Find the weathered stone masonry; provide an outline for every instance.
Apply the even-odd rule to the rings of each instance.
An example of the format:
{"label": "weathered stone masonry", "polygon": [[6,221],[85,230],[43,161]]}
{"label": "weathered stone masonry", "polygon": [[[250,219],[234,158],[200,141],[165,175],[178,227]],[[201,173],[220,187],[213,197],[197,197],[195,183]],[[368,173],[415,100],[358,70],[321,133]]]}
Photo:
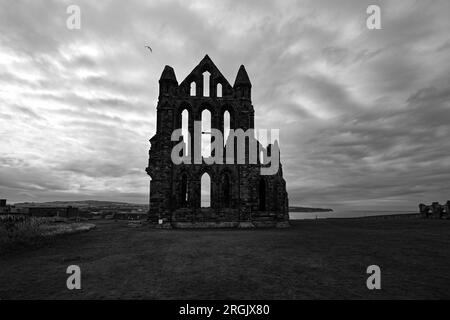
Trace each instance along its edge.
{"label": "weathered stone masonry", "polygon": [[[157,125],[156,134],[150,139],[149,162],[146,171],[151,178],[149,220],[152,224],[167,228],[174,227],[263,227],[274,226],[283,227],[288,226],[288,196],[286,190],[286,183],[283,178],[281,162],[277,173],[269,176],[260,174],[261,163],[253,164],[211,164],[186,164],[174,165],[171,159],[172,148],[180,142],[171,141],[172,132],[182,126],[182,111],[188,110],[188,128],[193,144],[194,121],[201,121],[202,110],[209,110],[211,114],[211,127],[224,131],[224,113],[228,110],[230,121],[230,128],[247,130],[254,127],[254,110],[251,100],[251,90],[252,86],[244,66],[240,67],[234,84],[232,87],[207,55],[179,85],[174,70],[169,66],[165,67],[159,81],[159,99],[157,107]],[[210,208],[201,208],[201,177],[206,172],[211,178]],[[206,71],[210,73],[209,88],[209,96],[203,95],[203,75]],[[191,85],[195,86],[195,95],[191,97]],[[218,96],[218,85],[222,88],[222,94]],[[193,151],[189,155],[193,158]],[[258,142],[258,148],[262,147]]]}

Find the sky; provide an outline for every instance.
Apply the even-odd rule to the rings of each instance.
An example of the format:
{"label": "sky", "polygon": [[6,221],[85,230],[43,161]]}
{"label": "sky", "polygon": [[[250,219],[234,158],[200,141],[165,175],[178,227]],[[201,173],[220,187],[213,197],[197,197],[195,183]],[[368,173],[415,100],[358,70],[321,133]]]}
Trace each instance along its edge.
{"label": "sky", "polygon": [[[0,0],[0,198],[7,198],[8,202],[97,199],[148,204],[149,179],[145,172],[148,159],[149,138],[155,133],[158,80],[165,65],[173,66],[179,84],[207,53],[232,85],[240,65],[244,63],[252,84],[252,98],[256,128],[280,129],[281,160],[291,205],[357,209],[416,210],[418,203],[450,200],[450,1],[370,1],[358,0],[268,1],[262,0],[240,1],[104,1]],[[366,27],[367,7],[373,3],[381,8],[381,30],[371,30]],[[66,26],[68,5],[78,5],[81,11],[81,29],[71,29]],[[144,45],[153,47],[151,53]]]}

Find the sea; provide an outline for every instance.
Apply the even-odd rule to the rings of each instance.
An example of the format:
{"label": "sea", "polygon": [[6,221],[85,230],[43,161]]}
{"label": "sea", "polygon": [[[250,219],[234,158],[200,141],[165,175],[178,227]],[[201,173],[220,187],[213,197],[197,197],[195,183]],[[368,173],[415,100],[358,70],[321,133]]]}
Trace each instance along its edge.
{"label": "sea", "polygon": [[361,217],[383,215],[394,215],[403,214],[418,213],[418,211],[410,210],[409,211],[405,210],[385,211],[387,210],[359,210],[337,209],[332,209],[335,211],[329,212],[289,212],[290,219],[294,220],[309,219],[316,219],[339,218],[344,218]]}

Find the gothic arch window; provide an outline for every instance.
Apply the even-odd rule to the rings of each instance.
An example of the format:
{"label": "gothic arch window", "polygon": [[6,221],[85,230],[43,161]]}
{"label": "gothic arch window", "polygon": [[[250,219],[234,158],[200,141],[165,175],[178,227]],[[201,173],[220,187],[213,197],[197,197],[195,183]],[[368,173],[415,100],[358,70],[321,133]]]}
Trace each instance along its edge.
{"label": "gothic arch window", "polygon": [[211,112],[206,109],[202,111],[201,116],[201,132],[202,130],[201,139],[201,155],[206,158],[211,156]]}
{"label": "gothic arch window", "polygon": [[205,207],[207,208],[211,206],[211,179],[208,173],[205,172],[201,177],[201,207]]}
{"label": "gothic arch window", "polygon": [[278,181],[275,181],[274,184],[274,189],[273,196],[274,194],[273,208],[276,212],[277,211],[280,209],[279,202],[279,185]]}
{"label": "gothic arch window", "polygon": [[203,96],[205,97],[209,97],[210,95],[210,76],[211,74],[207,71],[206,70],[203,74]]}
{"label": "gothic arch window", "polygon": [[265,211],[266,209],[266,186],[265,182],[263,178],[260,178],[259,183],[259,189],[258,187],[259,194],[259,198],[258,196],[259,202],[259,210],[261,211]]}
{"label": "gothic arch window", "polygon": [[[260,143],[258,145],[258,157],[259,163],[264,165],[266,160],[265,156],[264,158],[265,147]],[[259,137],[260,139],[262,138],[260,137]]]}
{"label": "gothic arch window", "polygon": [[188,149],[189,151],[189,142],[190,144],[188,137],[189,139],[189,111],[186,109],[184,109],[181,114],[181,128],[183,139],[183,141],[186,145],[184,157],[189,155]]}
{"label": "gothic arch window", "polygon": [[226,142],[228,138],[230,131],[231,120],[229,111],[226,110],[224,113],[223,118],[224,124],[223,129],[224,145],[226,145]]}
{"label": "gothic arch window", "polygon": [[231,186],[229,174],[225,173],[222,176],[222,182],[221,180],[222,187],[221,185],[222,197],[222,206],[225,208],[230,208],[231,206]]}
{"label": "gothic arch window", "polygon": [[196,84],[193,80],[193,82],[191,82],[190,87],[190,96],[196,96]]}
{"label": "gothic arch window", "polygon": [[216,89],[216,96],[218,97],[222,97],[222,84],[220,83],[218,83]]}
{"label": "gothic arch window", "polygon": [[188,182],[187,175],[185,172],[182,176],[181,180],[180,197],[181,203],[181,207],[187,207],[188,201]]}

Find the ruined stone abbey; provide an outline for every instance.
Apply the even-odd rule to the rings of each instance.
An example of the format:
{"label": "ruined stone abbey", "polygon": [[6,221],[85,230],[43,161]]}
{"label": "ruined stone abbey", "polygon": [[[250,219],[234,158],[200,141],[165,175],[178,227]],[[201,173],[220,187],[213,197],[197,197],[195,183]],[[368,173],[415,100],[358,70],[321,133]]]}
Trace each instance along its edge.
{"label": "ruined stone abbey", "polygon": [[[207,54],[182,82],[178,84],[173,67],[165,66],[159,81],[159,98],[157,106],[157,116],[156,133],[150,140],[149,161],[146,171],[150,178],[150,198],[149,221],[152,225],[164,228],[203,227],[288,227],[288,197],[281,162],[273,175],[261,174],[261,168],[267,166],[264,156],[279,151],[277,142],[265,146],[253,137],[245,137],[245,163],[208,163],[208,157],[216,156],[215,151],[209,151],[203,146],[204,141],[213,143],[214,139],[209,134],[211,130],[217,129],[226,137],[228,131],[240,129],[245,130],[254,129],[254,110],[251,99],[251,83],[243,64],[239,69],[233,87],[225,78]],[[175,164],[171,157],[174,147],[180,143],[190,147],[183,151],[185,157],[194,160],[195,151],[201,144],[202,154],[200,162],[195,162]],[[256,162],[249,161],[250,140],[256,141],[258,156]],[[195,123],[202,123],[201,139],[197,141],[193,135]],[[226,146],[232,140],[227,138],[223,144],[223,157],[237,157],[237,152],[227,154]],[[182,129],[183,134],[178,141],[173,141],[173,132],[177,129]]]}

